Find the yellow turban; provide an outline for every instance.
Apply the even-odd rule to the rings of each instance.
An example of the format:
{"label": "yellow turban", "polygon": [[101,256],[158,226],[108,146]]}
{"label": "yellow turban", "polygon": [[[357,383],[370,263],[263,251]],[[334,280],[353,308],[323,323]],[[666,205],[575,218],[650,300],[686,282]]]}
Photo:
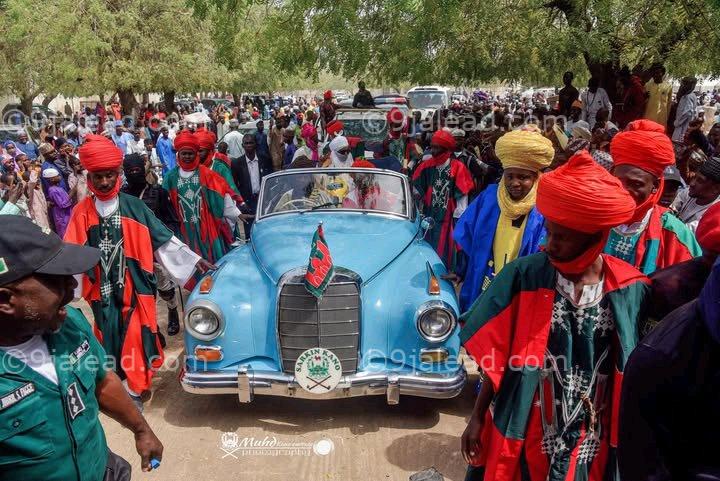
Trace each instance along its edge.
{"label": "yellow turban", "polygon": [[538,130],[515,130],[508,133],[499,138],[496,144],[495,151],[502,164],[503,168],[518,168],[535,171],[537,172],[550,165],[554,157],[554,150],[552,142],[537,131]]}

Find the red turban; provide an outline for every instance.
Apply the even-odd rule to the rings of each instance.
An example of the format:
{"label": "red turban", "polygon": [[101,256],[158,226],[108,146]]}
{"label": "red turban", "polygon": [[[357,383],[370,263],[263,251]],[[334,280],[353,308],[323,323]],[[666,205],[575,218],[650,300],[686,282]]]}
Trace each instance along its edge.
{"label": "red turban", "polygon": [[554,171],[541,175],[539,180],[536,205],[538,210],[546,219],[574,230],[590,234],[602,232],[603,236],[596,245],[577,258],[567,262],[553,262],[556,268],[564,273],[581,273],[596,260],[604,248],[611,228],[625,223],[633,216],[636,206],[634,199],[624,188],[621,182],[593,160],[590,154],[584,150],[571,157],[569,161]]}
{"label": "red turban", "polygon": [[708,252],[720,254],[720,204],[715,204],[706,211],[700,221],[696,230],[696,236],[697,240],[704,252]]}
{"label": "red turban", "polygon": [[204,165],[210,167],[212,164],[213,156],[215,148],[215,140],[216,136],[211,132],[205,129],[196,131],[194,135],[197,140],[199,148],[207,150],[208,152],[207,156],[203,160]]}
{"label": "red turban", "polygon": [[658,123],[645,119],[641,119],[630,123],[623,132],[618,133],[612,140],[610,146],[610,152],[615,166],[627,164],[643,169],[658,178],[662,178],[665,168],[675,164],[675,159],[673,145],[670,139],[665,133],[665,128]]}
{"label": "red turban", "polygon": [[197,153],[200,147],[198,139],[195,135],[188,130],[181,130],[176,136],[174,140],[174,148],[176,152],[184,149],[188,149],[192,150]]}
{"label": "red turban", "polygon": [[386,119],[388,123],[393,123],[395,124],[403,122],[405,117],[401,110],[397,107],[393,107],[387,112]]}
{"label": "red turban", "polygon": [[327,134],[335,134],[343,130],[344,129],[344,125],[342,121],[337,120],[333,120],[327,124],[326,130]]}
{"label": "red turban", "polygon": [[[200,160],[198,153],[200,147],[197,136],[192,133],[188,130],[183,130],[177,134],[174,140],[174,147],[177,153],[177,159],[178,163],[183,170],[192,171],[198,167]],[[193,161],[188,163],[181,160],[180,151],[189,149],[192,150],[195,154]]]}
{"label": "red turban", "polygon": [[[117,170],[122,165],[123,157],[123,152],[109,139],[101,135],[88,134],[84,143],[79,149],[79,154],[83,168],[90,172],[94,172],[112,170]],[[99,199],[105,201],[109,200],[117,196],[121,186],[120,175],[118,175],[115,186],[109,192],[102,192],[98,190],[90,179],[87,185],[89,190]]]}
{"label": "red turban", "polygon": [[333,98],[333,94],[331,90],[327,90],[324,94],[323,96],[325,100],[329,100]]}
{"label": "red turban", "polygon": [[359,159],[354,161],[351,167],[356,168],[376,168],[375,164],[371,162],[364,159]]}
{"label": "red turban", "polygon": [[109,139],[103,136],[92,134],[88,134],[85,141],[79,149],[79,153],[82,165],[87,171],[92,172],[117,169],[122,165],[123,157],[123,152]]}
{"label": "red turban", "polygon": [[[214,139],[214,135],[210,132],[206,130],[199,130],[194,135],[197,141],[198,149],[214,150],[215,144]],[[177,136],[176,138],[176,145],[177,143]]]}
{"label": "red turban", "polygon": [[456,147],[456,141],[452,134],[446,130],[442,129],[435,132],[431,140],[431,145],[437,145],[444,148],[448,150],[454,150]]}

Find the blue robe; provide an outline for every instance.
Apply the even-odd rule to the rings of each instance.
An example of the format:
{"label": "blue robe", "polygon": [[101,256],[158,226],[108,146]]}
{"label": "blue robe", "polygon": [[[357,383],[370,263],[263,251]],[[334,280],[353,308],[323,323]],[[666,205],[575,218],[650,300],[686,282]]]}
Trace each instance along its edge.
{"label": "blue robe", "polygon": [[[483,282],[485,277],[494,278],[493,268],[488,264],[493,258],[493,245],[496,229],[500,214],[500,209],[497,199],[498,184],[491,184],[472,202],[458,220],[454,232],[454,239],[466,254],[468,258],[464,280],[460,293],[460,308],[463,313],[470,307],[483,291]],[[518,257],[522,257],[538,252],[541,242],[545,235],[544,218],[534,207],[528,215]]]}
{"label": "blue robe", "polygon": [[174,150],[172,141],[168,138],[160,136],[156,144],[156,151],[160,160],[163,165],[162,169],[163,175],[172,170],[176,167],[176,155]]}

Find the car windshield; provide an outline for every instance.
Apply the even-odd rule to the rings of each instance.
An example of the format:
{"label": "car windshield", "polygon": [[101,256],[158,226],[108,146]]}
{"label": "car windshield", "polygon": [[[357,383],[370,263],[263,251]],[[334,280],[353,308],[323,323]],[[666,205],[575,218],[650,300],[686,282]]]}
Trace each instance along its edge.
{"label": "car windshield", "polygon": [[260,201],[259,217],[275,214],[297,211],[305,212],[309,211],[346,210],[386,213],[404,216],[409,216],[405,184],[402,176],[395,174],[381,172],[374,169],[356,168],[347,169],[301,169],[285,171],[281,174],[270,176],[264,179]]}
{"label": "car windshield", "polygon": [[348,115],[343,112],[338,114],[337,119],[342,121],[344,126],[343,129],[345,137],[358,137],[367,143],[376,143],[383,142],[387,136],[387,131],[388,127],[385,113],[376,111],[366,111],[368,112],[358,114],[352,113]]}
{"label": "car windshield", "polygon": [[444,94],[441,92],[409,92],[407,95],[412,104],[413,108],[423,109],[432,108],[440,108],[444,106]]}

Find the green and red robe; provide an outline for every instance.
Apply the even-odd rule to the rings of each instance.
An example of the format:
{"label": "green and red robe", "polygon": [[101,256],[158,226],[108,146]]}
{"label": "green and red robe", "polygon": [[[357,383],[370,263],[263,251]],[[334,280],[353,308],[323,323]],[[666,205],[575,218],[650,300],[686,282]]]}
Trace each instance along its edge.
{"label": "green and red robe", "polygon": [[[580,309],[568,316],[558,306],[557,271],[542,252],[515,260],[506,266],[462,318],[461,339],[467,351],[476,361],[492,384],[495,394],[493,405],[486,415],[482,436],[482,463],[487,481],[561,481],[600,481],[616,479],[616,457],[619,405],[624,367],[631,352],[639,340],[639,324],[644,317],[645,301],[649,292],[649,280],[627,263],[604,254],[602,299],[588,315],[600,323],[590,331],[579,326],[564,333],[555,329],[561,325],[572,327],[584,314]],[[566,444],[557,449],[557,412],[553,408],[560,403],[565,408],[566,404],[553,395],[554,376],[563,369],[547,369],[558,354],[571,356],[566,372],[570,374],[585,362],[589,369],[603,367],[595,373],[603,377],[602,382],[593,378],[593,388],[588,397],[593,409],[581,403],[568,406],[579,410],[571,419],[570,432],[561,440]],[[605,339],[593,338],[594,329],[605,330],[614,334]],[[587,387],[580,376],[567,385]],[[593,349],[607,349],[606,357],[599,356]],[[611,317],[614,325],[610,326],[603,314]],[[590,419],[597,421],[590,430]]]}
{"label": "green and red robe", "polygon": [[423,213],[424,217],[432,217],[435,221],[435,225],[426,239],[435,249],[449,271],[454,268],[457,249],[453,236],[454,223],[453,214],[457,206],[457,202],[471,191],[474,186],[472,178],[466,166],[456,159],[451,159],[440,165],[436,165],[432,158],[420,164],[413,176],[413,186],[422,195]]}
{"label": "green and red robe", "polygon": [[692,231],[681,221],[666,208],[656,205],[651,212],[646,228],[634,235],[623,235],[612,229],[605,249],[606,253],[623,260],[634,266],[644,274],[649,275],[656,271],[702,255],[702,251]]}
{"label": "green and red robe", "polygon": [[231,198],[235,195],[226,181],[217,173],[205,166],[200,165],[189,178],[184,179],[180,176],[178,167],[169,172],[164,178],[163,187],[169,191],[171,202],[179,218],[179,229],[176,235],[196,253],[209,262],[214,263],[229,251],[233,241],[230,227],[224,219],[225,197],[227,193]]}
{"label": "green and red robe", "polygon": [[242,197],[234,181],[231,169],[230,160],[227,155],[216,152],[211,164],[211,170],[217,173],[227,182],[233,193],[234,200],[242,203]]}
{"label": "green and red robe", "polygon": [[109,356],[114,357],[116,369],[121,378],[127,379],[128,387],[137,394],[150,389],[152,376],[163,363],[164,355],[157,334],[156,297],[156,282],[153,265],[153,253],[172,238],[172,233],[147,207],[143,201],[133,196],[121,193],[118,197],[119,205],[116,211],[104,218],[99,216],[93,198],[88,197],[75,207],[65,237],[65,241],[101,249],[101,263],[83,275],[82,289],[83,297],[90,303],[95,319],[94,332]]}

